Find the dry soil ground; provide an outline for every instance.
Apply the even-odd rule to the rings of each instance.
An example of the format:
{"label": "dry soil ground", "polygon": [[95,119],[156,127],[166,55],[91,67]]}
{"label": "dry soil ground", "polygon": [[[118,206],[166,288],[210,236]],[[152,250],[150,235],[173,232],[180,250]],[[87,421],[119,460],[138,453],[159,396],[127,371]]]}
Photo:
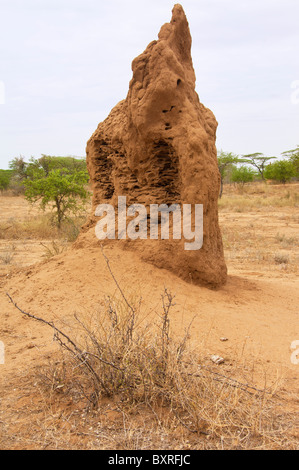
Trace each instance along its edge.
{"label": "dry soil ground", "polygon": [[[258,388],[273,387],[277,390],[277,414],[284,414],[289,422],[289,433],[272,442],[271,448],[298,448],[298,407],[299,369],[292,345],[299,337],[299,295],[298,282],[299,260],[299,184],[283,186],[252,185],[242,191],[227,187],[220,203],[219,215],[229,275],[227,285],[219,290],[213,291],[186,283],[170,273],[141,262],[133,253],[107,248],[106,252],[112,269],[119,282],[130,298],[142,298],[142,310],[144,317],[150,317],[161,309],[161,294],[165,286],[175,295],[175,305],[171,313],[172,328],[179,336],[194,317],[190,333],[191,340],[199,346],[202,355],[208,362],[212,353],[224,357],[224,363],[218,366],[218,372],[226,376],[232,366],[237,364],[242,373],[250,375],[251,384]],[[5,348],[5,363],[0,366],[0,449],[102,449],[142,449],[209,448],[211,436],[199,437],[187,431],[179,434],[169,430],[149,433],[148,423],[144,424],[140,415],[138,425],[126,420],[110,402],[103,403],[102,413],[89,415],[85,405],[75,405],[70,398],[56,392],[48,392],[41,384],[39,375],[56,356],[59,349],[53,338],[53,330],[24,316],[10,303],[6,293],[25,311],[51,321],[62,327],[69,328],[75,311],[87,316],[102,306],[107,295],[114,295],[116,288],[100,249],[87,239],[85,244],[70,245],[56,256],[45,258],[46,246],[51,246],[53,240],[42,237],[18,234],[10,238],[6,232],[17,221],[24,221],[33,215],[24,198],[4,197],[0,198],[2,237],[0,241],[0,338]],[[213,444],[215,448],[227,447],[221,440]]]}

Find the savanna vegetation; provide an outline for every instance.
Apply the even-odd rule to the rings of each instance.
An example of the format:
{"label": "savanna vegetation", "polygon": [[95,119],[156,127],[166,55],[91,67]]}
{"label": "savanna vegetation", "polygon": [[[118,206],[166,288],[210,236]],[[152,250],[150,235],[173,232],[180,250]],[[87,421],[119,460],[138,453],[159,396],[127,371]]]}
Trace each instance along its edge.
{"label": "savanna vegetation", "polygon": [[0,190],[10,193],[17,196],[22,195],[32,204],[38,204],[41,210],[51,212],[51,224],[61,230],[64,222],[70,222],[72,217],[78,217],[84,211],[85,205],[89,199],[90,193],[88,189],[89,176],[87,170],[85,159],[72,157],[58,157],[43,155],[39,158],[31,157],[28,163],[22,156],[12,159],[9,164],[9,170],[0,170]]}
{"label": "savanna vegetation", "polygon": [[[294,434],[296,416],[284,408],[290,397],[281,397],[279,381],[257,385],[256,380],[257,365],[241,355],[240,361],[226,357],[220,369],[196,343],[197,338],[191,335],[191,317],[184,334],[178,336],[173,321],[176,296],[166,289],[162,293],[157,316],[154,322],[145,321],[141,301],[131,298],[120,286],[107,258],[105,258],[116,292],[115,297],[109,297],[93,315],[76,314],[71,326],[48,323],[40,318],[44,316],[42,309],[35,318],[24,310],[15,313],[54,331],[55,339],[61,347],[49,363],[37,368],[22,386],[28,397],[30,422],[15,434],[6,432],[2,447],[16,446],[19,438],[23,447],[84,448],[93,447],[127,449],[142,448],[214,449],[297,449],[297,440]],[[222,184],[219,201],[219,216],[225,253],[229,268],[241,273],[251,272],[293,281],[298,274],[298,204],[299,148],[283,153],[281,158],[270,158],[258,153],[242,156],[220,151],[218,161]],[[0,171],[1,198],[0,245],[0,275],[7,276],[20,268],[32,266],[35,262],[58,255],[76,238],[89,213],[89,187],[85,158],[43,156],[26,161],[22,156],[11,160],[8,170]],[[8,409],[18,425],[25,412],[24,404],[19,415],[17,406]],[[42,405],[32,393],[32,383],[42,398]]]}
{"label": "savanna vegetation", "polygon": [[224,183],[234,184],[235,183],[243,186],[247,183],[260,181],[285,184],[288,182],[299,180],[299,145],[294,149],[283,152],[279,158],[275,156],[266,156],[259,152],[245,155],[237,155],[231,152],[226,152],[222,150],[218,151],[218,165],[221,177],[221,186],[220,197],[222,196]]}
{"label": "savanna vegetation", "polygon": [[[2,194],[7,193],[11,195],[24,195],[26,199],[32,203],[39,201],[42,210],[51,205],[54,209],[56,224],[61,227],[62,222],[68,215],[78,213],[79,206],[78,202],[85,203],[89,195],[87,188],[89,178],[85,159],[71,156],[61,157],[43,155],[39,158],[31,157],[27,163],[23,156],[16,157],[9,161],[9,170],[0,170],[0,190]],[[283,152],[279,158],[275,156],[266,156],[259,152],[243,155],[239,155],[219,149],[217,157],[221,178],[221,185],[219,197],[222,197],[224,184],[236,184],[242,187],[247,183],[260,181],[285,184],[299,179],[299,145],[294,149]]]}

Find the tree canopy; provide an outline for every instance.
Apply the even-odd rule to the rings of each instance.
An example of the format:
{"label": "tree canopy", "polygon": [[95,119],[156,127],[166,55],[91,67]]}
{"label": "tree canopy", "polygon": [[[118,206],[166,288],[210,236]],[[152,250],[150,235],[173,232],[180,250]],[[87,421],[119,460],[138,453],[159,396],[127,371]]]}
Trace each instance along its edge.
{"label": "tree canopy", "polygon": [[31,159],[26,169],[26,178],[24,181],[26,199],[32,203],[39,201],[42,209],[44,209],[48,206],[52,206],[57,226],[61,229],[61,223],[68,215],[77,213],[81,208],[80,204],[85,203],[89,197],[89,192],[87,186],[89,179],[85,160],[78,160],[68,157],[52,157],[44,155],[41,159]]}

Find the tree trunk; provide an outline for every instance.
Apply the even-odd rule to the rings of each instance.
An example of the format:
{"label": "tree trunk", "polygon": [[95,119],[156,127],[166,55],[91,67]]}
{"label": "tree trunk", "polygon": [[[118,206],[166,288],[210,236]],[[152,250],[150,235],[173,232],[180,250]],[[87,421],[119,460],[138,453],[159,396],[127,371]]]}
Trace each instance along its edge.
{"label": "tree trunk", "polygon": [[62,213],[59,199],[57,198],[55,198],[55,200],[57,211],[57,226],[59,230],[61,229]]}
{"label": "tree trunk", "polygon": [[223,178],[221,177],[220,189],[219,198],[223,197],[222,196],[223,190]]}

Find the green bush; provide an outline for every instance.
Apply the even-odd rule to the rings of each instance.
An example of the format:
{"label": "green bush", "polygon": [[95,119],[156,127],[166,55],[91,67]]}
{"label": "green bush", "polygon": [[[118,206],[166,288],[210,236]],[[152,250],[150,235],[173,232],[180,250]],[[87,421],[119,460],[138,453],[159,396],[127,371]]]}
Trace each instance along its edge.
{"label": "green bush", "polygon": [[13,170],[0,170],[0,191],[2,191],[8,189],[9,187],[13,172],[11,171]]}
{"label": "green bush", "polygon": [[253,170],[252,169],[247,167],[248,166],[242,166],[240,167],[234,167],[232,171],[232,181],[243,185],[246,183],[251,182],[257,177],[257,173]]}
{"label": "green bush", "polygon": [[294,171],[294,176],[297,178],[299,178],[299,146],[296,147],[298,148],[284,152],[281,154],[287,156],[290,162],[292,163]]}
{"label": "green bush", "polygon": [[287,160],[280,160],[276,162],[269,164],[265,169],[264,175],[267,180],[274,180],[276,181],[284,184],[289,181],[296,175],[294,165],[291,161]]}
{"label": "green bush", "polygon": [[25,196],[28,201],[32,203],[40,201],[41,208],[44,209],[50,204],[54,210],[54,217],[58,228],[60,229],[62,221],[70,214],[78,214],[81,208],[80,203],[85,203],[88,199],[89,193],[86,188],[89,178],[87,171],[70,171],[65,168],[49,170],[48,175],[44,169],[39,167],[33,171],[28,179],[24,181],[25,189]]}

